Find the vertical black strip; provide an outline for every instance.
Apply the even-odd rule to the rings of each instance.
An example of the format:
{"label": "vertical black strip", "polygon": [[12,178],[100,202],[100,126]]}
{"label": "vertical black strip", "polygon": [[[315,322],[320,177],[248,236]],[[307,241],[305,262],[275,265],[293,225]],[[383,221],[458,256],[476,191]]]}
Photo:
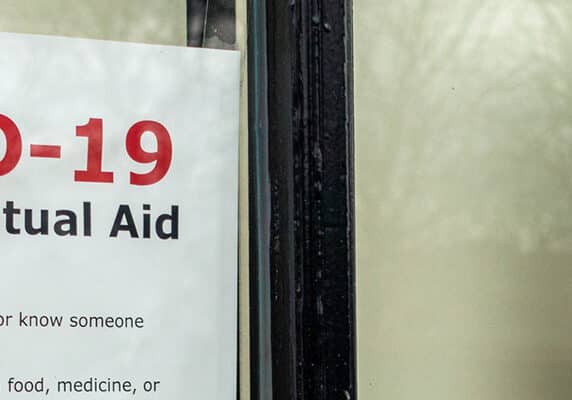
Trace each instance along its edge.
{"label": "vertical black strip", "polygon": [[251,379],[251,396],[253,400],[272,400],[272,367],[270,289],[270,260],[269,256],[270,238],[270,188],[268,148],[269,137],[268,124],[268,87],[266,13],[266,0],[248,0],[247,5],[248,29],[248,92],[249,152],[249,228],[250,292]]}
{"label": "vertical black strip", "polygon": [[253,96],[261,96],[268,100],[268,143],[269,191],[271,203],[270,240],[267,250],[270,255],[272,303],[271,307],[273,397],[277,400],[288,399],[322,400],[356,398],[355,353],[353,175],[351,27],[351,0],[295,0],[288,2],[267,2],[268,93],[256,92]]}
{"label": "vertical black strip", "polygon": [[296,122],[293,114],[295,75],[293,56],[296,52],[296,42],[292,26],[292,8],[285,2],[269,2],[268,7],[268,61],[269,79],[268,83],[269,125],[270,134],[268,151],[271,186],[271,247],[267,250],[270,255],[272,286],[272,313],[273,391],[275,399],[295,399],[298,389],[297,368],[297,340],[300,336],[297,331],[296,307],[298,294],[295,263],[296,245],[295,207],[294,156],[294,137],[293,133]]}
{"label": "vertical black strip", "polygon": [[187,46],[198,47],[202,47],[204,40],[204,32],[206,20],[207,4],[207,0],[187,0]]}

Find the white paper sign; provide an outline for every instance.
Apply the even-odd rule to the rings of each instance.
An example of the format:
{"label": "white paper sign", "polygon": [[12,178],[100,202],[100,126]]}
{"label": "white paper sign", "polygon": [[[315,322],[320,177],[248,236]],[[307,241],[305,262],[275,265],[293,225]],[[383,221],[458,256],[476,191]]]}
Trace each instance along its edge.
{"label": "white paper sign", "polygon": [[187,400],[222,400],[236,397],[238,101],[239,97],[239,54],[233,52],[2,33],[0,37],[0,158],[0,232],[0,399]]}

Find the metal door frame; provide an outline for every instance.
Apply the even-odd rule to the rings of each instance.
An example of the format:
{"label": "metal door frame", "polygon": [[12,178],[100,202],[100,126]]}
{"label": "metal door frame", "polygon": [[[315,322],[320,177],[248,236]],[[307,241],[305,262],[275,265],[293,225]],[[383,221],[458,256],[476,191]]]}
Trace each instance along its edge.
{"label": "metal door frame", "polygon": [[252,400],[303,400],[356,399],[355,324],[355,277],[353,159],[352,28],[352,0],[327,0],[267,2],[263,0],[248,0],[250,220],[251,332],[251,382]]}

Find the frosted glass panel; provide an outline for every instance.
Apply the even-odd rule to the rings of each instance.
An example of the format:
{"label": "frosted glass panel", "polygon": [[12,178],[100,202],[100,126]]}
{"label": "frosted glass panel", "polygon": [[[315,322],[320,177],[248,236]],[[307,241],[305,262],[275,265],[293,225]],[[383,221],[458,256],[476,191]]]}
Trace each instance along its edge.
{"label": "frosted glass panel", "polygon": [[161,44],[186,45],[186,0],[181,0],[0,0],[0,31],[57,35]]}
{"label": "frosted glass panel", "polygon": [[355,0],[356,137],[359,390],[361,400],[475,399],[500,400],[569,399],[572,395],[572,51],[572,2],[555,0],[407,0],[393,1]]}

